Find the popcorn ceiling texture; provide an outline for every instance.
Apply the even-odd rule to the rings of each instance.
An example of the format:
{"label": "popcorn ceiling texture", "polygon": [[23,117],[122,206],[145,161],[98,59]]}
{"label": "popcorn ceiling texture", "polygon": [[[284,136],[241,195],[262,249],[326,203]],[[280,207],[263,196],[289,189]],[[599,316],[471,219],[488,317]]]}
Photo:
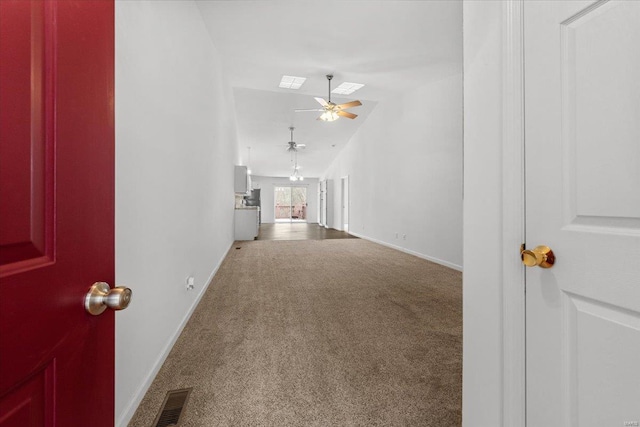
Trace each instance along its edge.
{"label": "popcorn ceiling texture", "polygon": [[168,390],[189,387],[193,389],[181,426],[405,426],[455,426],[461,424],[462,309],[461,272],[361,239],[237,242],[223,263],[128,426],[150,427]]}

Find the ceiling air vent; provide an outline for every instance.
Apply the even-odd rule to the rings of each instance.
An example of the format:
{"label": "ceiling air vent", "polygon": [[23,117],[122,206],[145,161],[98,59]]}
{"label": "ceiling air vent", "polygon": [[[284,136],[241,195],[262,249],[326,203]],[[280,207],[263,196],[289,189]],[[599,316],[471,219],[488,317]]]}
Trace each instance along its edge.
{"label": "ceiling air vent", "polygon": [[191,392],[192,388],[185,389],[173,390],[168,392],[161,407],[161,409],[153,424],[154,427],[161,427],[178,426],[180,421],[183,410],[186,406],[190,392]]}

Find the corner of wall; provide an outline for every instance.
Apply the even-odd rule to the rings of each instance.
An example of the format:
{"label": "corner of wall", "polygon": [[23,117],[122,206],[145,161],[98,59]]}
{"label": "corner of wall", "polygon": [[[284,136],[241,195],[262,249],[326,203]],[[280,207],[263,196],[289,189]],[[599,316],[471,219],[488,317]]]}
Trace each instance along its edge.
{"label": "corner of wall", "polygon": [[[219,269],[224,259],[223,256],[219,261],[209,276],[206,282],[206,286],[203,287],[186,312],[175,330],[170,336],[155,360],[150,366],[150,368],[144,379],[139,385],[132,397],[129,403],[120,413],[116,420],[115,425],[118,427],[126,427],[134,415],[139,405],[165,361],[190,318],[205,293],[208,289],[215,275]],[[225,254],[225,258],[233,246],[231,243]]]}

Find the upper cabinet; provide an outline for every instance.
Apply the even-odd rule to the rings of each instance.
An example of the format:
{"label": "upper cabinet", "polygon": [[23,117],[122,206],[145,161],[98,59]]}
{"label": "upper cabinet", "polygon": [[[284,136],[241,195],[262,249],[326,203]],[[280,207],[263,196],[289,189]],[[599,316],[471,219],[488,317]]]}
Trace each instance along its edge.
{"label": "upper cabinet", "polygon": [[243,194],[248,192],[250,189],[249,179],[247,171],[247,166],[239,166],[235,166],[235,170],[234,189],[235,193],[239,193]]}

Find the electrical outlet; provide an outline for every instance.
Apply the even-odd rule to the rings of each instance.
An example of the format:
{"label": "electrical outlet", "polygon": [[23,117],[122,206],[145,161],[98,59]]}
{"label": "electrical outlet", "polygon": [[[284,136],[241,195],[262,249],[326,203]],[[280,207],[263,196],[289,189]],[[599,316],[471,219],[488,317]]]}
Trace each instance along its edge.
{"label": "electrical outlet", "polygon": [[186,291],[193,290],[195,286],[195,279],[193,276],[189,276],[186,280]]}

